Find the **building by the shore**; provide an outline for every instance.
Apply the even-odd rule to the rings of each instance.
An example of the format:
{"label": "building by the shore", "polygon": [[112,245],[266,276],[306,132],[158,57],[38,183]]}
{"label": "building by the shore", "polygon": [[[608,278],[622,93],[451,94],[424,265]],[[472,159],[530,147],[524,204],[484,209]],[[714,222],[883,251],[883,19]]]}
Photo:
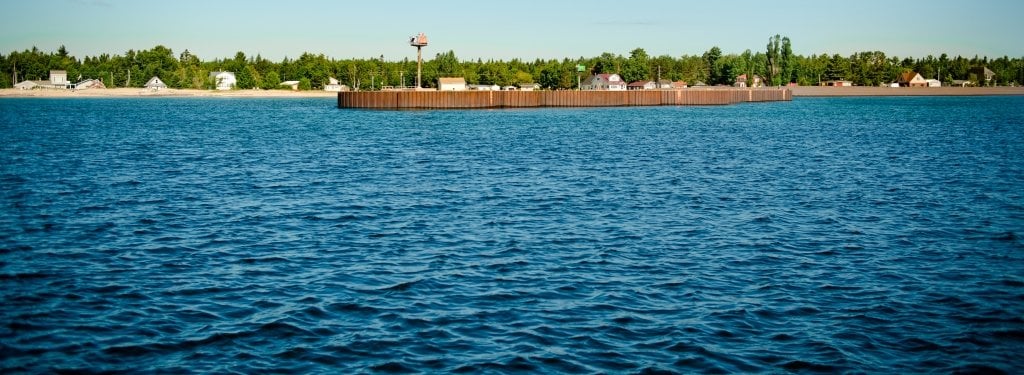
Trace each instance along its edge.
{"label": "building by the shore", "polygon": [[601,90],[618,91],[627,90],[627,83],[617,74],[596,74],[589,77],[580,84],[580,90]]}
{"label": "building by the shore", "polygon": [[901,74],[897,82],[900,87],[928,87],[928,83],[918,72],[908,71]]}
{"label": "building by the shore", "polygon": [[467,90],[467,83],[463,77],[439,77],[438,80],[438,91],[463,91]]}
{"label": "building by the shore", "polygon": [[153,76],[144,86],[144,87],[154,91],[158,91],[167,88],[167,85],[157,76]]}
{"label": "building by the shore", "polygon": [[340,84],[340,83],[337,79],[333,77],[329,77],[328,83],[324,85],[323,89],[324,91],[333,92],[350,91],[347,85]]}
{"label": "building by the shore", "polygon": [[216,90],[230,90],[234,88],[237,83],[236,75],[232,72],[222,71],[215,71],[210,73],[209,78],[214,80]]}
{"label": "building by the shore", "polygon": [[67,76],[67,72],[64,70],[50,70],[49,75],[49,80],[26,80],[18,83],[13,86],[14,88],[23,90],[36,89],[71,89],[75,86],[69,82]]}
{"label": "building by the shore", "polygon": [[652,90],[658,87],[654,81],[644,80],[640,81],[631,82],[627,86],[627,90]]}

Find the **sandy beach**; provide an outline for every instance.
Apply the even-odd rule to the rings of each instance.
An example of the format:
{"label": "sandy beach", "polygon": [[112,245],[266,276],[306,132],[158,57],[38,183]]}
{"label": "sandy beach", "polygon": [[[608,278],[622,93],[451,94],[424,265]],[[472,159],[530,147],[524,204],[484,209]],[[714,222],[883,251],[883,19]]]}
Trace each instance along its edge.
{"label": "sandy beach", "polygon": [[44,97],[61,98],[94,97],[253,97],[284,98],[293,97],[297,98],[308,97],[337,97],[337,92],[315,91],[261,90],[231,90],[225,91],[186,89],[172,89],[152,90],[140,88],[115,88],[111,89],[97,89],[75,90],[41,89],[28,90],[12,89],[0,89],[0,97]]}
{"label": "sandy beach", "polygon": [[1024,87],[951,87],[917,88],[900,87],[896,88],[888,87],[836,87],[814,86],[797,86],[791,87],[794,97],[871,96],[991,96],[1024,95]]}

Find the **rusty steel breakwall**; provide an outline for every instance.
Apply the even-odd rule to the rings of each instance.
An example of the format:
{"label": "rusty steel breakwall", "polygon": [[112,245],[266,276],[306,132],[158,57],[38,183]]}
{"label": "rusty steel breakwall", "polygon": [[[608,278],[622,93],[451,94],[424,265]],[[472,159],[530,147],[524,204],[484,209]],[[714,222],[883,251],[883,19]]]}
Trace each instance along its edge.
{"label": "rusty steel breakwall", "polygon": [[339,92],[338,97],[338,108],[388,109],[453,109],[496,108],[563,107],[657,106],[672,105],[723,105],[746,102],[786,101],[792,100],[792,91],[784,88],[756,89],[733,88],[725,89],[699,89],[612,91],[393,91]]}

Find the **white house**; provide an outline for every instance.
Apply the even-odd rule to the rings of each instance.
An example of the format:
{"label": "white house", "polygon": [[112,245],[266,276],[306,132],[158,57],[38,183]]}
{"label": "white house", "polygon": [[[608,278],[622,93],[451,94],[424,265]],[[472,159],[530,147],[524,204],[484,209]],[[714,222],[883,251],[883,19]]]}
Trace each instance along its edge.
{"label": "white house", "polygon": [[673,82],[670,80],[666,79],[662,79],[658,81],[657,80],[656,88],[661,89],[672,89],[673,87]]}
{"label": "white house", "polygon": [[323,86],[324,91],[334,92],[349,91],[347,86],[341,84],[338,80],[333,77],[329,77],[329,82]]}
{"label": "white house", "polygon": [[522,91],[531,91],[538,90],[540,89],[540,85],[536,83],[521,83],[519,86],[519,90]]}
{"label": "white house", "polygon": [[69,83],[66,70],[50,70],[50,84],[55,88],[68,88]]}
{"label": "white house", "polygon": [[608,90],[619,91],[627,89],[627,83],[617,74],[596,74],[589,77],[580,84],[580,90]]}
{"label": "white house", "polygon": [[167,85],[158,77],[154,75],[143,87],[156,91],[163,89],[167,89]]}
{"label": "white house", "polygon": [[657,84],[653,81],[649,81],[646,80],[642,81],[636,81],[628,84],[627,87],[628,90],[651,90],[657,88]]}
{"label": "white house", "polygon": [[285,81],[280,83],[279,85],[282,86],[286,86],[290,88],[292,90],[297,92],[300,81],[292,80],[289,81]]}
{"label": "white house", "polygon": [[215,71],[210,73],[209,77],[215,81],[215,86],[217,90],[231,90],[236,85],[237,81],[235,74],[233,72],[219,71]]}
{"label": "white house", "polygon": [[941,81],[940,81],[936,79],[928,79],[926,80],[927,84],[927,87],[941,87]]}
{"label": "white house", "polygon": [[438,79],[438,91],[463,91],[467,90],[467,85],[465,79],[461,77],[442,77]]}
{"label": "white house", "polygon": [[498,91],[502,88],[501,87],[495,84],[488,85],[486,84],[477,84],[473,85],[468,85],[468,89],[470,90],[479,91]]}
{"label": "white house", "polygon": [[21,82],[14,85],[14,88],[22,90],[27,90],[34,89],[40,87],[44,84],[48,85],[50,83],[47,81],[36,81],[26,80]]}

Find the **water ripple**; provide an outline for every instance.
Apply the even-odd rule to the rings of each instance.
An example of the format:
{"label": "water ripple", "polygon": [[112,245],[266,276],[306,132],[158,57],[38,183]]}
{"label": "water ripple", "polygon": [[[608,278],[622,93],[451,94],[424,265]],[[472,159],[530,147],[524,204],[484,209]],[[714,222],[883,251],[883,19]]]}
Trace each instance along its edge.
{"label": "water ripple", "polygon": [[759,373],[910,372],[1017,373],[1024,367],[1024,195],[1024,118],[1022,98],[836,98],[725,107],[693,107],[385,112],[336,110],[329,99],[0,99],[0,266],[0,372],[465,373]]}

